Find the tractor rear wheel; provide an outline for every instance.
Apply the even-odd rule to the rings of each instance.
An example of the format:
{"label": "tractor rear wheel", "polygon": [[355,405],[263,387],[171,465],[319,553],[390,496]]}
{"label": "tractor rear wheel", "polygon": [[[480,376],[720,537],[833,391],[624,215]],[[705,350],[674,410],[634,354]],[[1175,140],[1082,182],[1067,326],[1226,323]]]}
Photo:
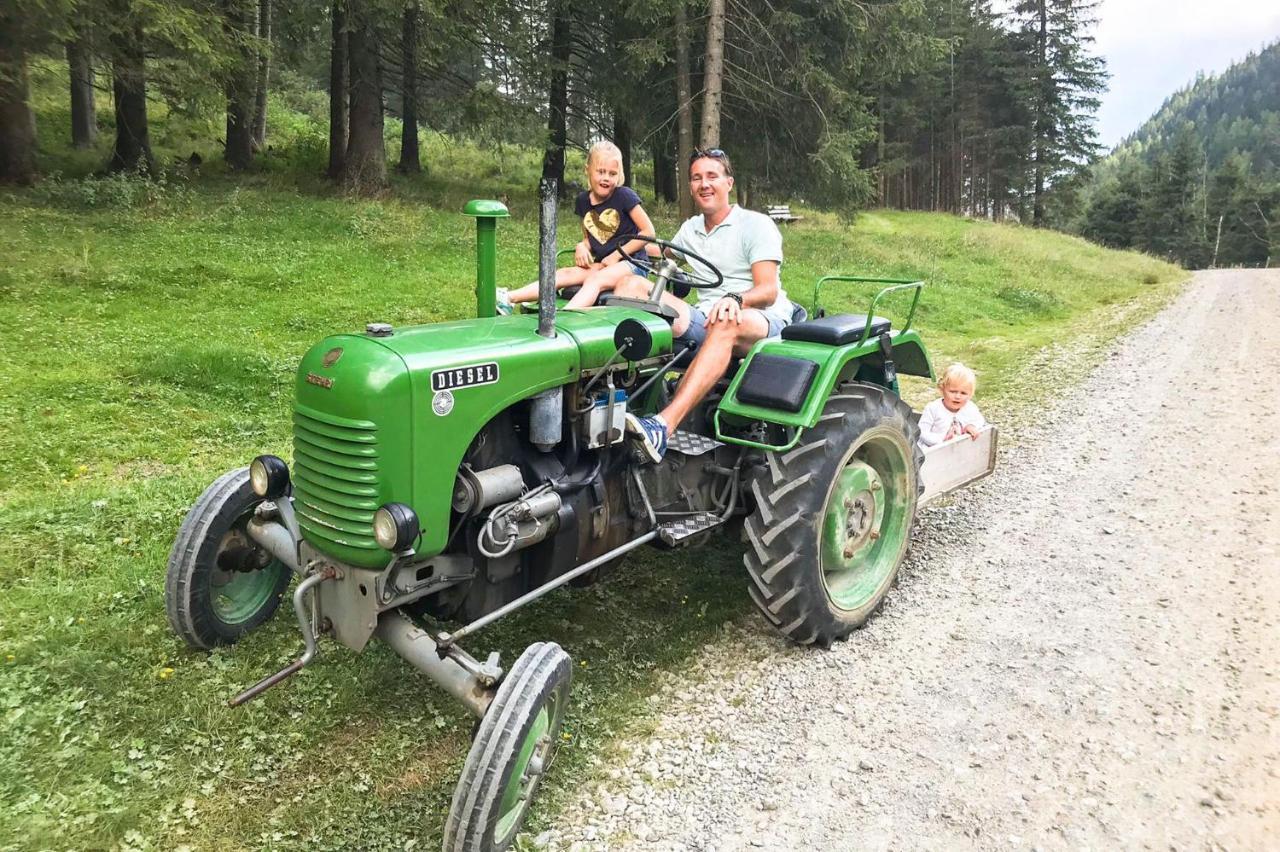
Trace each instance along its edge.
{"label": "tractor rear wheel", "polygon": [[275,613],[292,576],[288,567],[268,554],[248,536],[245,528],[261,498],[252,491],[247,467],[225,473],[205,490],[183,520],[169,557],[165,592],[167,613],[172,629],[193,648],[208,649],[236,642],[243,635],[261,625]]}
{"label": "tractor rear wheel", "polygon": [[443,852],[499,852],[508,848],[521,828],[533,796],[559,745],[560,730],[569,696],[572,671],[571,659],[556,643],[535,643],[525,650],[503,680],[476,733],[453,798],[444,833]]}
{"label": "tractor rear wheel", "polygon": [[864,624],[880,605],[894,583],[905,553],[919,495],[922,452],[918,446],[919,431],[909,406],[896,395],[874,384],[846,383],[828,400],[817,425],[806,431],[797,447],[785,452],[770,452],[749,486],[756,505],[744,528],[749,548],[743,558],[751,580],[749,594],[768,620],[782,633],[799,643],[827,646]]}

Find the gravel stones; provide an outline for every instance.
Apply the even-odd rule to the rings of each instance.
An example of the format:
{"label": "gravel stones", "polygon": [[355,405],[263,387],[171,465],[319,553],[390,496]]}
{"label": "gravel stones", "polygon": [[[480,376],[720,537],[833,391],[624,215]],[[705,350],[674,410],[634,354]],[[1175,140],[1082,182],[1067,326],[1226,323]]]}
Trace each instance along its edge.
{"label": "gravel stones", "polygon": [[1280,482],[1280,396],[1257,366],[1280,364],[1280,273],[1201,272],[1174,305],[1112,347],[1105,366],[1072,388],[1063,379],[1096,359],[1093,349],[1051,347],[1014,381],[1053,388],[1055,403],[1037,412],[989,411],[1003,428],[1000,465],[994,477],[919,515],[899,586],[869,625],[827,652],[788,645],[752,613],[727,626],[721,639],[704,650],[674,692],[679,702],[651,702],[658,717],[652,740],[620,750],[629,755],[532,842],[537,848],[680,850],[907,848],[1200,848],[1209,840],[1226,848],[1280,848],[1280,801],[1273,795],[1280,765],[1280,573],[1273,570],[1280,543],[1274,482]]}

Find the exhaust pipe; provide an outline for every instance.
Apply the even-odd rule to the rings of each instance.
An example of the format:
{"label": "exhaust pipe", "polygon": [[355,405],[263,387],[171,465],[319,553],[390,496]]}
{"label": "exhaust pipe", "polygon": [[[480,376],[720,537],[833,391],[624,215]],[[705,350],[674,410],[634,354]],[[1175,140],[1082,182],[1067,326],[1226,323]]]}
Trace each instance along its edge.
{"label": "exhaust pipe", "polygon": [[540,244],[539,267],[539,312],[538,335],[551,338],[555,336],[554,322],[556,309],[555,294],[558,181],[553,178],[545,178],[540,181]]}

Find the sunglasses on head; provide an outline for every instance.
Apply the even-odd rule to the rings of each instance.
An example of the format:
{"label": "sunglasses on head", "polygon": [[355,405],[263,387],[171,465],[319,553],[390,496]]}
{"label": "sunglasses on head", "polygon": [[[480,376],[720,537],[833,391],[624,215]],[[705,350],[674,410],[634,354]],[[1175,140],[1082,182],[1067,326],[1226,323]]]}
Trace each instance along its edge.
{"label": "sunglasses on head", "polygon": [[710,158],[720,160],[727,160],[728,156],[726,152],[719,148],[700,149],[694,149],[690,157],[690,165],[697,160],[703,158]]}

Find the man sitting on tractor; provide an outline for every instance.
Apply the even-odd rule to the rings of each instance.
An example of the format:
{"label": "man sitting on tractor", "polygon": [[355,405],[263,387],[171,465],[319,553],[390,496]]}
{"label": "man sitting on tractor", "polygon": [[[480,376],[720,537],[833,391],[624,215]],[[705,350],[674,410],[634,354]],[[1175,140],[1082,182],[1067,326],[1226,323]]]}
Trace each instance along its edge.
{"label": "man sitting on tractor", "polygon": [[[669,435],[723,376],[733,355],[745,355],[756,341],[778,335],[791,320],[794,310],[781,285],[778,271],[782,262],[782,237],[775,223],[766,216],[730,203],[729,194],[734,184],[731,161],[721,148],[694,151],[689,166],[690,194],[700,213],[684,222],[672,241],[706,259],[724,274],[722,286],[704,290],[696,307],[665,293],[662,299],[678,312],[672,328],[678,339],[698,348],[696,354],[668,406],[650,418],[627,414],[627,427],[653,462],[662,460]],[[618,284],[614,292],[624,296],[644,297],[649,291],[649,281],[634,276]]]}

